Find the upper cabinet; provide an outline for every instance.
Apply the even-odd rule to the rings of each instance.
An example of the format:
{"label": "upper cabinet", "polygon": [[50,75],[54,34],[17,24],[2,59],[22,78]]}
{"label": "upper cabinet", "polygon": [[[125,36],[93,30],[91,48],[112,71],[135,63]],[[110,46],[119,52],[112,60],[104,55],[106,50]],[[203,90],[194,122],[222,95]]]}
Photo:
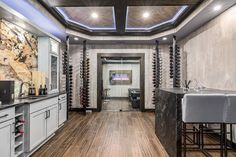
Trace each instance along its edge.
{"label": "upper cabinet", "polygon": [[59,92],[59,42],[56,41],[48,37],[39,37],[38,40],[38,70],[44,72],[46,77],[46,83],[48,90],[49,93],[54,93]]}

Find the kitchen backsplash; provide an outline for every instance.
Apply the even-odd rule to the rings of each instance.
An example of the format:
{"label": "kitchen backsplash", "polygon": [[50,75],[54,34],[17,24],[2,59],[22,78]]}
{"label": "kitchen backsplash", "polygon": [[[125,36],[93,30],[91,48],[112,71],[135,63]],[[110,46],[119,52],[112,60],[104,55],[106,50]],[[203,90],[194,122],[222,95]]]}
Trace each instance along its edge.
{"label": "kitchen backsplash", "polygon": [[[19,92],[19,89],[21,82],[30,82],[32,79],[32,71],[38,70],[37,69],[37,55],[38,57],[37,44],[38,44],[36,36],[9,22],[5,20],[0,20],[0,80],[15,80],[15,92],[16,96]],[[27,85],[22,89],[25,90],[28,88]]]}

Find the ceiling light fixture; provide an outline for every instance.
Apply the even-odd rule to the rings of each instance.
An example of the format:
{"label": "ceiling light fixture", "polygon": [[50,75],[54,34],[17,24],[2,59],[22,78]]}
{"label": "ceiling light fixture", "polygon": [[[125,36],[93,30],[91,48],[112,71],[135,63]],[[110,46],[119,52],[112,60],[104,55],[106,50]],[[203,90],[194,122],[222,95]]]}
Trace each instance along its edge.
{"label": "ceiling light fixture", "polygon": [[150,13],[148,12],[144,12],[143,14],[143,18],[148,18],[150,15]]}
{"label": "ceiling light fixture", "polygon": [[98,14],[95,12],[94,11],[91,15],[92,18],[97,19],[98,18]]}
{"label": "ceiling light fixture", "polygon": [[217,5],[213,8],[214,11],[218,11],[223,7],[221,5]]}
{"label": "ceiling light fixture", "polygon": [[162,39],[163,41],[167,40],[167,37],[163,37]]}
{"label": "ceiling light fixture", "polygon": [[74,37],[74,40],[77,41],[80,39],[78,37]]}

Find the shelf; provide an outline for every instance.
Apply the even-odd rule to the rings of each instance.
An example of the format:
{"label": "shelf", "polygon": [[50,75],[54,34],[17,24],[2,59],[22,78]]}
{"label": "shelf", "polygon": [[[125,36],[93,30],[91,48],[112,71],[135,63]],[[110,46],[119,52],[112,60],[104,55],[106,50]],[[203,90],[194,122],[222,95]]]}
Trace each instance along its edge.
{"label": "shelf", "polygon": [[16,125],[14,126],[17,127],[18,127],[24,124],[25,123],[20,123]]}
{"label": "shelf", "polygon": [[21,141],[19,142],[15,142],[15,148],[16,148],[23,144],[23,142]]}
{"label": "shelf", "polygon": [[24,134],[19,133],[15,135],[15,138],[19,137]]}
{"label": "shelf", "polygon": [[17,117],[24,115],[23,114],[23,113],[19,113],[14,116]]}
{"label": "shelf", "polygon": [[23,150],[20,151],[16,152],[15,153],[15,157],[17,157],[22,154],[23,154]]}

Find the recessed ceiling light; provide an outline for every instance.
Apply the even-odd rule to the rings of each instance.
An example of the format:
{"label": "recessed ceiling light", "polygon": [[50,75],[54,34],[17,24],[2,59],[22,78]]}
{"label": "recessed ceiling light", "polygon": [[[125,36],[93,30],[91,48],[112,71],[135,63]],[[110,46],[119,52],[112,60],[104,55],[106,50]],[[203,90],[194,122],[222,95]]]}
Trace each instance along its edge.
{"label": "recessed ceiling light", "polygon": [[150,15],[150,13],[148,12],[144,12],[143,14],[143,18],[148,18]]}
{"label": "recessed ceiling light", "polygon": [[212,9],[215,11],[217,11],[221,9],[223,7],[221,5],[217,5]]}
{"label": "recessed ceiling light", "polygon": [[163,41],[167,40],[167,37],[163,37],[162,39]]}
{"label": "recessed ceiling light", "polygon": [[78,37],[74,37],[74,40],[78,41],[80,39]]}
{"label": "recessed ceiling light", "polygon": [[98,18],[98,14],[95,12],[94,11],[91,15],[92,18],[97,19]]}

